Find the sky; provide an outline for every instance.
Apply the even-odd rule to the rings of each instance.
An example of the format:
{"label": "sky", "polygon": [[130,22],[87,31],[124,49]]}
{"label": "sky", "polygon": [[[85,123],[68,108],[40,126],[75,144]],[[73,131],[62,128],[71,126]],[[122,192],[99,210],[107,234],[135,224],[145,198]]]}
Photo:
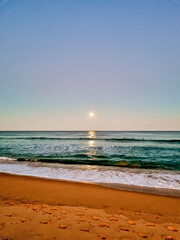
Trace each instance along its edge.
{"label": "sky", "polygon": [[[180,0],[71,0],[0,0],[0,130],[133,130],[180,130]],[[94,112],[94,118],[89,118],[89,112]]]}

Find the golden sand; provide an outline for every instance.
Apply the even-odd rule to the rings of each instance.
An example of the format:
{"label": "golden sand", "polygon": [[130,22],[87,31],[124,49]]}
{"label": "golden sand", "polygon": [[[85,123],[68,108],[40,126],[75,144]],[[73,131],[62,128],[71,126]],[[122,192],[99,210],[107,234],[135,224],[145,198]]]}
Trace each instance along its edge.
{"label": "golden sand", "polygon": [[151,194],[117,190],[91,184],[69,182],[52,180],[30,177],[19,176],[7,174],[0,174],[0,239],[16,240],[49,239],[60,239],[65,240],[70,239],[87,240],[94,239],[131,240],[135,239],[180,240],[180,197],[160,196]]}

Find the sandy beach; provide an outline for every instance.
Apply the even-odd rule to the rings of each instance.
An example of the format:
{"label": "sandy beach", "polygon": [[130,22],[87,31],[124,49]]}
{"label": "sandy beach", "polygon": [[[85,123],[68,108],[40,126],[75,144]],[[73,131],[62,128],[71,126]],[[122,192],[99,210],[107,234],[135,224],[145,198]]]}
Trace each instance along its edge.
{"label": "sandy beach", "polygon": [[124,240],[133,239],[180,239],[180,201],[179,197],[162,196],[150,194],[118,190],[91,184],[71,182],[13,175],[1,173],[0,176],[0,239],[24,239],[106,239],[120,239]]}
{"label": "sandy beach", "polygon": [[180,240],[180,93],[180,0],[93,0],[38,0],[22,1],[0,0],[0,240],[172,240]]}

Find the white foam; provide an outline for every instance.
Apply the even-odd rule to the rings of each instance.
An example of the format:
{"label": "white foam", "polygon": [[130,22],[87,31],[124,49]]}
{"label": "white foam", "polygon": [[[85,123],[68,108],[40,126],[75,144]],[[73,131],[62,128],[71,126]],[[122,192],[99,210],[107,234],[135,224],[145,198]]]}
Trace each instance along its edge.
{"label": "white foam", "polygon": [[9,161],[7,160],[12,161],[16,161],[18,159],[6,157],[0,157],[0,161]]}
{"label": "white foam", "polygon": [[15,161],[4,161],[0,163],[0,172],[7,172],[15,174],[24,175],[43,177],[54,179],[68,180],[84,182],[105,183],[113,183],[126,184],[130,185],[151,187],[180,190],[180,171],[151,170],[133,169],[122,168],[112,167],[90,166],[84,165],[64,165],[60,164],[40,163],[36,162],[30,163],[18,163]]}

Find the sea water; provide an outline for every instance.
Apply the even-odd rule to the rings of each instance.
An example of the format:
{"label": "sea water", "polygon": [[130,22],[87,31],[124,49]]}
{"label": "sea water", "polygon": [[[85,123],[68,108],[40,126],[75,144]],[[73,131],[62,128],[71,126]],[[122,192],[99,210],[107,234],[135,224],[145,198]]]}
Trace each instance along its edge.
{"label": "sea water", "polygon": [[0,131],[0,172],[8,172],[16,174],[37,176],[58,179],[100,183],[115,183],[150,187],[176,189],[180,190],[180,132],[151,132],[109,131],[43,131],[39,132],[35,131]]}

